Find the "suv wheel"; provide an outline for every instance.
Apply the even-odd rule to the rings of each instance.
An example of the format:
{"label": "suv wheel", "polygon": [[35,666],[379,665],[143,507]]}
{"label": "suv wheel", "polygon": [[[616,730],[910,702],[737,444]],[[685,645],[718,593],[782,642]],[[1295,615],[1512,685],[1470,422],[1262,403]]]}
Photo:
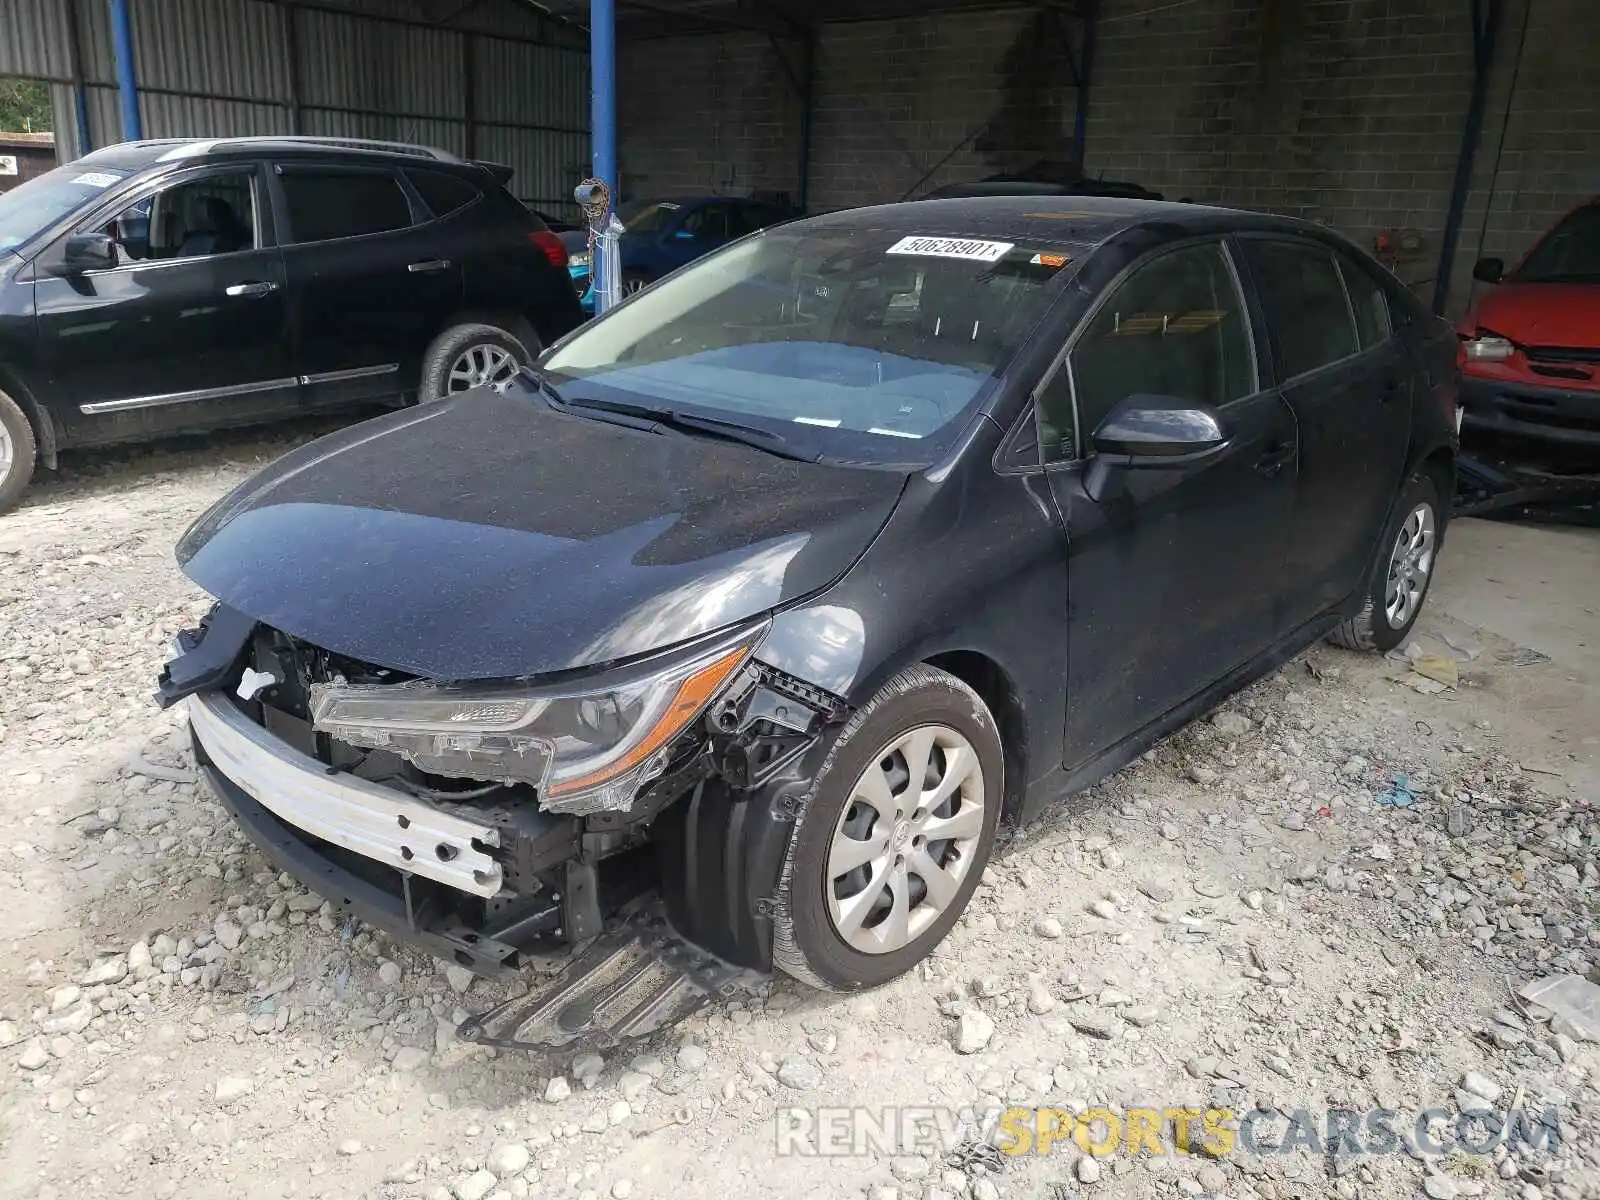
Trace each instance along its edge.
{"label": "suv wheel", "polygon": [[1404,489],[1379,548],[1359,614],[1342,622],[1329,636],[1329,640],[1348,649],[1388,651],[1404,642],[1420,612],[1430,586],[1446,522],[1438,487],[1433,478],[1424,471],[1413,477]]}
{"label": "suv wheel", "polygon": [[980,879],[994,843],[1003,797],[1003,753],[996,723],[982,699],[958,678],[924,664],[902,672],[856,713],[841,732],[816,777],[808,803],[791,833],[776,898],[773,953],[777,966],[804,983],[832,990],[856,990],[889,982],[926,957],[959,919]]}
{"label": "suv wheel", "polygon": [[424,357],[418,395],[421,400],[435,400],[483,386],[503,390],[515,378],[520,368],[532,361],[539,348],[537,339],[529,329],[520,328],[514,333],[498,326],[481,323],[465,323],[448,328],[436,337]]}
{"label": "suv wheel", "polygon": [[0,391],[0,512],[6,511],[15,505],[29,484],[35,468],[36,456],[35,435],[25,414],[9,396]]}

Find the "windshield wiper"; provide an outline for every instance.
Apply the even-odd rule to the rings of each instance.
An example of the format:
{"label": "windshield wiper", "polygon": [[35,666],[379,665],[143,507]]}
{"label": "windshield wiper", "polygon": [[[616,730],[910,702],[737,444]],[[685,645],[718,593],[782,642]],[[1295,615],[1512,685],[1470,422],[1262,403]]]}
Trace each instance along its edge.
{"label": "windshield wiper", "polygon": [[[588,410],[613,416],[645,421],[682,432],[703,434],[747,445],[784,458],[813,463],[821,461],[819,456],[806,454],[792,448],[784,436],[776,432],[730,420],[680,412],[670,408],[591,398],[580,398],[559,404],[567,411]],[[548,385],[541,385],[549,395]]]}
{"label": "windshield wiper", "polygon": [[519,373],[526,379],[555,406],[563,410],[568,410],[570,406],[546,375],[535,366],[526,363],[519,368]]}

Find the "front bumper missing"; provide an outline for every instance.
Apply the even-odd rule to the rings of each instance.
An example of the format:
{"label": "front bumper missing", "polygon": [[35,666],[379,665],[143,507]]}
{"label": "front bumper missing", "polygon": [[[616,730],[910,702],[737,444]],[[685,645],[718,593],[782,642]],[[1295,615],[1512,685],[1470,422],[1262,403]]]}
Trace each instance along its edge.
{"label": "front bumper missing", "polygon": [[289,746],[241,713],[221,692],[210,691],[190,697],[190,719],[195,738],[215,770],[275,817],[324,841],[404,873],[418,875],[475,896],[490,898],[502,890],[502,867],[485,849],[501,845],[498,828],[453,816],[382,786],[346,775],[333,775],[325,765]]}
{"label": "front bumper missing", "polygon": [[395,874],[396,887],[385,887],[343,866],[310,839],[257,802],[213,765],[196,737],[196,756],[208,784],[246,835],[277,869],[288,873],[345,911],[402,943],[446,961],[455,962],[485,977],[508,976],[519,964],[519,947],[483,934],[454,918],[424,894],[411,875]]}

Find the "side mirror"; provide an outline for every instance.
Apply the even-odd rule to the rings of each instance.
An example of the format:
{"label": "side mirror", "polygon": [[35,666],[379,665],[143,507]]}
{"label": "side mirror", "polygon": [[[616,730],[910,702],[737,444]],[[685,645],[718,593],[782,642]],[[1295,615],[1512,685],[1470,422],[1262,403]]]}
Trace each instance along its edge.
{"label": "side mirror", "polygon": [[67,240],[64,249],[64,266],[66,273],[77,274],[90,270],[114,268],[117,264],[117,254],[115,244],[109,236],[103,233],[72,234]]}
{"label": "side mirror", "polygon": [[1144,394],[1135,394],[1126,398],[1111,411],[1093,434],[1092,443],[1096,454],[1126,458],[1125,466],[1135,467],[1172,465],[1173,461],[1191,457],[1219,448],[1227,439],[1215,410],[1176,397]]}
{"label": "side mirror", "polygon": [[1220,417],[1213,409],[1177,397],[1148,394],[1132,394],[1114,407],[1091,436],[1094,453],[1084,480],[1086,491],[1098,502],[1115,470],[1178,467],[1205,459],[1228,444]]}
{"label": "side mirror", "polygon": [[1496,257],[1487,257],[1478,260],[1474,265],[1473,278],[1484,283],[1499,284],[1504,278],[1505,269],[1503,259]]}

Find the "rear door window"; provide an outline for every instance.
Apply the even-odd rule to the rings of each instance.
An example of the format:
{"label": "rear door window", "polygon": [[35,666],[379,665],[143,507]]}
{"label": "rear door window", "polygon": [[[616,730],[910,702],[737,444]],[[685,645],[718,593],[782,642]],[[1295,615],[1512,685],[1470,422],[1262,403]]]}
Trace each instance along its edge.
{"label": "rear door window", "polygon": [[1242,241],[1256,279],[1273,338],[1274,356],[1279,380],[1284,382],[1355,354],[1359,345],[1353,314],[1331,250],[1317,243],[1253,238]]}
{"label": "rear door window", "polygon": [[1256,391],[1250,332],[1241,298],[1220,243],[1204,243],[1166,253],[1135,269],[1109,296],[1079,337],[1070,359],[1077,408],[1075,424],[1061,408],[1063,398],[1058,387],[1043,417],[1052,428],[1077,428],[1091,434],[1115,405],[1134,394],[1172,396],[1216,408]]}
{"label": "rear door window", "polygon": [[413,219],[410,203],[397,177],[386,170],[285,167],[281,169],[281,185],[287,211],[288,243],[300,243],[325,241],[392,231],[410,226]]}
{"label": "rear door window", "polygon": [[1387,339],[1391,331],[1390,317],[1387,300],[1381,287],[1369,272],[1348,256],[1341,255],[1338,261],[1353,312],[1359,344],[1363,350],[1381,343]]}

